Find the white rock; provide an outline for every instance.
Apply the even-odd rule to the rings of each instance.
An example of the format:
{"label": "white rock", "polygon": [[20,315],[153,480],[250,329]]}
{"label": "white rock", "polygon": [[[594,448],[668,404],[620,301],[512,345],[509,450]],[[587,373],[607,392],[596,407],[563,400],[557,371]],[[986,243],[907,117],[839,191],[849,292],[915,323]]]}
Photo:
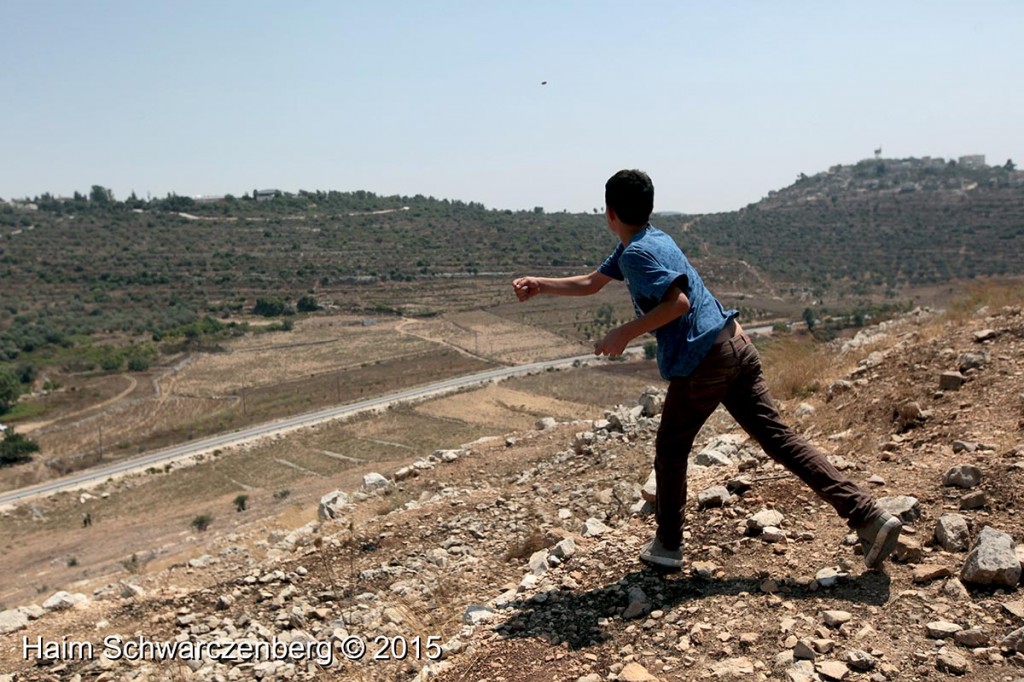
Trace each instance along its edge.
{"label": "white rock", "polygon": [[714,486],[701,491],[698,495],[698,509],[716,507],[720,507],[728,503],[732,497],[728,489],[723,486]]}
{"label": "white rock", "polygon": [[976,584],[1015,587],[1021,578],[1021,564],[1014,551],[1015,546],[1011,537],[986,525],[981,531],[969,555],[961,573],[961,580]]}
{"label": "white rock", "polygon": [[960,625],[947,621],[939,621],[928,622],[925,627],[929,637],[935,639],[947,639],[963,629]]}
{"label": "white rock", "polygon": [[208,554],[206,554],[188,561],[188,566],[192,568],[203,568],[219,561],[216,558]]}
{"label": "white rock", "polygon": [[819,678],[815,673],[813,663],[809,660],[798,660],[791,667],[786,670],[786,678],[791,682],[818,682]]}
{"label": "white rock", "polygon": [[694,463],[703,466],[731,466],[733,463],[729,456],[715,449],[706,448],[698,453],[694,458]]}
{"label": "white rock", "polygon": [[24,629],[27,625],[29,620],[27,615],[19,610],[15,609],[11,609],[0,612],[0,635],[15,632]]}
{"label": "white rock", "polygon": [[835,585],[840,578],[848,577],[848,573],[841,571],[834,567],[827,567],[819,570],[816,574],[815,579],[818,584],[823,587],[831,587]]}
{"label": "white rock", "polygon": [[557,543],[552,549],[550,554],[561,559],[567,559],[573,556],[576,551],[576,545],[574,540],[570,537],[566,537]]}
{"label": "white rock", "polygon": [[419,471],[411,466],[406,466],[395,471],[393,475],[395,481],[402,481],[419,475]]}
{"label": "white rock", "polygon": [[852,614],[849,612],[841,610],[827,610],[822,612],[823,621],[825,625],[831,628],[836,628],[848,622],[852,619]]}
{"label": "white rock", "polygon": [[467,607],[463,615],[463,622],[468,625],[476,625],[480,623],[487,622],[493,619],[495,615],[495,611],[484,605],[474,604]]}
{"label": "white rock", "polygon": [[642,415],[646,417],[653,417],[660,414],[664,406],[665,392],[655,387],[647,387],[642,394],[638,402],[642,409]]}
{"label": "white rock", "polygon": [[127,599],[142,599],[145,595],[145,591],[142,587],[130,583],[122,582],[120,586],[120,597]]}
{"label": "white rock", "polygon": [[948,552],[958,552],[967,550],[970,542],[970,534],[967,519],[959,514],[948,513],[941,515],[937,521],[934,536],[939,545]]}
{"label": "white rock", "polygon": [[876,662],[874,658],[868,653],[862,650],[853,649],[847,652],[847,660],[849,667],[862,672],[866,672],[874,669]]}
{"label": "white rock", "polygon": [[544,574],[549,568],[548,559],[548,550],[546,549],[535,551],[531,556],[528,563],[530,571],[533,575],[540,576]]}
{"label": "white rock", "polygon": [[593,537],[598,536],[611,530],[608,526],[598,519],[594,518],[590,518],[585,521],[581,530],[581,534],[585,537]]}
{"label": "white rock", "polygon": [[894,497],[886,497],[880,498],[876,501],[879,507],[893,515],[898,517],[906,524],[912,523],[920,517],[921,513],[921,507],[919,501],[915,498],[911,496],[896,496]]}
{"label": "white rock", "polygon": [[41,604],[46,611],[63,610],[71,608],[77,604],[87,602],[88,598],[82,594],[72,594],[65,591],[58,591]]}
{"label": "white rock", "polygon": [[849,674],[849,670],[846,664],[839,661],[829,660],[815,664],[815,668],[819,674],[827,679],[836,680],[844,680]]}
{"label": "white rock", "polygon": [[389,480],[381,474],[376,472],[371,472],[364,475],[363,478],[362,489],[366,492],[371,493],[388,488],[392,484]]}
{"label": "white rock", "polygon": [[815,414],[815,408],[808,403],[804,402],[799,404],[794,412],[794,416],[799,419],[808,416]]}
{"label": "white rock", "polygon": [[340,519],[349,504],[349,498],[348,494],[340,490],[335,490],[321,497],[318,509],[318,516],[320,520]]}
{"label": "white rock", "polygon": [[720,661],[712,665],[711,669],[714,676],[719,679],[732,680],[748,680],[754,673],[754,665],[750,658],[744,657],[731,658]]}
{"label": "white rock", "polygon": [[746,524],[748,530],[752,532],[759,533],[763,531],[766,527],[772,526],[777,528],[781,526],[785,516],[775,510],[763,509],[747,519]]}
{"label": "white rock", "polygon": [[623,667],[617,678],[620,682],[658,682],[658,678],[651,674],[648,670],[638,663],[630,662]]}
{"label": "white rock", "polygon": [[967,659],[955,652],[946,650],[944,646],[936,660],[936,669],[941,672],[945,672],[957,675],[964,675],[971,669],[970,664]]}

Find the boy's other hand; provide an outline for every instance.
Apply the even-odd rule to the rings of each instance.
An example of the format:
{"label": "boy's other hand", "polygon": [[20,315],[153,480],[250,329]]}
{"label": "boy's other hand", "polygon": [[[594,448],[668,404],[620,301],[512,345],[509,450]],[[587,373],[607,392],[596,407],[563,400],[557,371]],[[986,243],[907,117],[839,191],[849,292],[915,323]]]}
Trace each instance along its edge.
{"label": "boy's other hand", "polygon": [[631,339],[627,334],[623,332],[620,326],[608,332],[604,338],[595,345],[595,355],[605,355],[612,357],[621,355],[624,351],[628,343]]}
{"label": "boy's other hand", "polygon": [[534,296],[540,293],[540,283],[533,277],[522,277],[514,280],[512,284],[516,295],[520,302],[525,301]]}

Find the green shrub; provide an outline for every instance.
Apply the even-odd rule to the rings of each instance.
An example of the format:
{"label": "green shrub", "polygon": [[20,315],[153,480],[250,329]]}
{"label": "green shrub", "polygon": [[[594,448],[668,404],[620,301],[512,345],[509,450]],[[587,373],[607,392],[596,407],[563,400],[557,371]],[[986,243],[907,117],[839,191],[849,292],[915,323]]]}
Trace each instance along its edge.
{"label": "green shrub", "polygon": [[0,413],[7,412],[16,401],[21,391],[21,383],[15,371],[8,367],[0,367]]}
{"label": "green shrub", "polygon": [[105,371],[112,372],[120,370],[124,362],[124,358],[122,354],[116,352],[107,354],[100,360],[100,367]]}
{"label": "green shrub", "polygon": [[203,514],[198,516],[197,516],[192,520],[191,525],[194,529],[200,532],[206,531],[209,527],[213,520],[213,516],[209,514]]}
{"label": "green shrub", "polygon": [[139,354],[140,355],[134,355],[129,358],[127,365],[127,370],[134,372],[142,372],[148,370],[150,367],[150,360],[147,356]]}
{"label": "green shrub", "polygon": [[304,295],[297,301],[297,310],[300,312],[313,312],[318,310],[322,307],[318,305],[315,297],[312,295]]}
{"label": "green shrub", "polygon": [[269,297],[265,298],[261,297],[257,299],[253,312],[254,314],[266,317],[273,317],[293,314],[294,311],[279,297]]}
{"label": "green shrub", "polygon": [[38,452],[39,448],[37,443],[21,434],[15,433],[14,428],[10,426],[4,433],[3,439],[0,443],[0,467],[25,463],[31,461],[31,453]]}

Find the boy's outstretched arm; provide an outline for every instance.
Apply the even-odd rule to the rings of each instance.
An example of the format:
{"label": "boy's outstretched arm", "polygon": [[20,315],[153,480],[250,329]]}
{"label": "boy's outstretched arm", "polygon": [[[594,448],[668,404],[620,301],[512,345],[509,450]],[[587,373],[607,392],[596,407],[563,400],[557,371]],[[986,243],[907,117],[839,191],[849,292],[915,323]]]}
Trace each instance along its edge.
{"label": "boy's outstretched arm", "polygon": [[595,355],[617,356],[622,354],[630,341],[641,335],[655,330],[685,314],[690,311],[690,303],[687,297],[678,287],[673,285],[668,290],[660,303],[643,316],[609,331],[603,339],[595,345]]}
{"label": "boy's outstretched arm", "polygon": [[588,274],[562,278],[522,277],[515,279],[512,284],[516,295],[519,301],[525,301],[538,294],[545,294],[571,296],[583,296],[595,294],[603,288],[612,278],[596,270]]}

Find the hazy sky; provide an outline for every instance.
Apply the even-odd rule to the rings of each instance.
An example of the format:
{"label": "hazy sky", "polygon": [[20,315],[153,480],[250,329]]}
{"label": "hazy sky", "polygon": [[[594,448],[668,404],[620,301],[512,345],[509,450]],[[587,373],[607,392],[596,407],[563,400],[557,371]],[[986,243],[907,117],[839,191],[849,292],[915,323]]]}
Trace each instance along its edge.
{"label": "hazy sky", "polygon": [[1013,159],[1024,168],[1024,3],[1020,0],[743,2],[393,1],[94,1],[0,0],[0,198],[112,188],[116,196],[240,193],[256,188],[368,190],[383,194],[419,194],[481,202],[493,208],[587,211],[603,206],[603,181],[623,166],[645,169],[655,180],[657,209],[702,212],[734,210],[792,182],[801,171],[810,174],[869,157],[879,144],[887,157],[986,154],[990,163]]}

